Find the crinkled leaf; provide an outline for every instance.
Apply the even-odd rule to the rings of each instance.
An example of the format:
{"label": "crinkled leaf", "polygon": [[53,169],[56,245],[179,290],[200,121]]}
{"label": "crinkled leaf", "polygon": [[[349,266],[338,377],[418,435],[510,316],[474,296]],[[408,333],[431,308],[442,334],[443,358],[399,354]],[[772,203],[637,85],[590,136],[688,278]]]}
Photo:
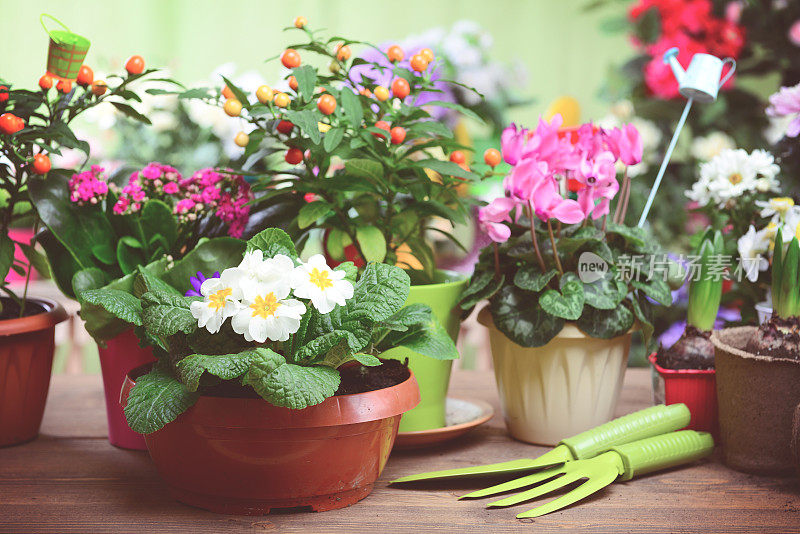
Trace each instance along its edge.
{"label": "crinkled leaf", "polygon": [[213,355],[193,354],[188,356],[179,361],[176,365],[180,379],[190,391],[196,391],[204,373],[208,373],[224,380],[236,379],[246,373],[254,361],[263,368],[276,367],[286,362],[284,358],[270,349],[261,347],[230,354]]}
{"label": "crinkled leaf", "polygon": [[424,324],[417,324],[410,326],[407,332],[391,332],[377,348],[381,351],[389,349],[399,345],[407,348],[419,354],[439,360],[448,360],[457,359],[459,355],[454,342],[443,325],[433,319]]}
{"label": "crinkled leaf", "polygon": [[179,381],[163,370],[156,368],[149,373],[138,378],[135,385],[131,390],[124,410],[124,414],[131,429],[142,434],[149,434],[161,429],[167,424],[173,421],[196,402],[199,397],[198,393],[190,391]]}
{"label": "crinkled leaf", "polygon": [[320,355],[327,353],[332,349],[338,345],[344,340],[346,345],[348,336],[345,332],[339,331],[332,331],[324,334],[309,341],[303,346],[296,351],[295,356],[297,360],[306,360],[310,361]]}
{"label": "crinkled leaf", "polygon": [[177,296],[183,295],[179,291],[157,276],[145,270],[141,270],[134,274],[133,293],[135,296],[139,297],[148,292],[158,292],[170,294]]}
{"label": "crinkled leaf", "polygon": [[133,325],[143,325],[143,312],[142,305],[139,299],[132,295],[123,291],[112,289],[92,289],[81,292],[79,296],[82,302],[91,305],[101,307],[115,317]]}
{"label": "crinkled leaf", "polygon": [[334,395],[340,383],[340,376],[338,371],[330,367],[324,366],[315,366],[307,367],[286,363],[270,371],[269,365],[264,366],[253,363],[243,379],[243,384],[251,386],[263,398],[275,406],[284,407],[292,409],[301,409],[318,404]]}
{"label": "crinkled leaf", "polygon": [[405,303],[408,297],[410,286],[410,280],[408,275],[403,269],[385,264],[370,262],[367,266],[354,288],[354,297],[347,302],[345,314],[347,320],[367,319],[376,322],[386,320],[399,310]]}
{"label": "crinkled leaf", "polygon": [[350,261],[344,262],[338,265],[334,270],[341,270],[346,272],[345,279],[353,283],[355,283],[357,278],[358,270],[354,263]]}
{"label": "crinkled leaf", "polygon": [[429,305],[418,303],[414,303],[403,307],[397,312],[386,320],[381,322],[380,326],[396,331],[403,332],[407,331],[411,326],[427,324],[433,321],[433,314]]}
{"label": "crinkled leaf", "polygon": [[287,255],[293,259],[297,259],[297,253],[291,238],[287,233],[282,230],[275,228],[267,228],[257,234],[247,241],[247,252],[257,249],[261,250],[267,259],[279,254]]}
{"label": "crinkled leaf", "polygon": [[197,321],[189,310],[191,300],[181,296],[158,291],[145,293],[142,297],[143,308],[142,313],[142,324],[152,335],[168,337],[180,332],[191,334],[197,327]]}

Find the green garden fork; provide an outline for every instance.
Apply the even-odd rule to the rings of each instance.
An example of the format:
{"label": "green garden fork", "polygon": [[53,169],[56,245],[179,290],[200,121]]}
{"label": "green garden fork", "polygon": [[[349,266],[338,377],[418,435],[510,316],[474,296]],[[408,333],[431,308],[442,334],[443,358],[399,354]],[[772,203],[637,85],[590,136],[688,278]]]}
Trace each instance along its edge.
{"label": "green garden fork", "polygon": [[467,478],[467,477],[523,474],[560,465],[565,463],[592,458],[611,449],[615,446],[674,431],[687,426],[690,420],[690,413],[685,404],[674,404],[669,406],[661,405],[651,407],[626,415],[562,441],[554,449],[535,459],[521,459],[486,465],[437,471],[402,477],[390,482],[390,484],[434,480]]}
{"label": "green garden fork", "polygon": [[713,452],[714,444],[713,439],[709,433],[685,430],[648,438],[618,446],[593,458],[566,462],[560,467],[553,468],[462,496],[461,499],[485,497],[524,488],[552,479],[548,482],[517,494],[488,504],[490,508],[511,506],[543,496],[585,478],[588,480],[568,493],[548,503],[517,515],[517,518],[535,518],[562,509],[602,489],[618,479],[629,480],[635,476],[695,461],[708,456]]}

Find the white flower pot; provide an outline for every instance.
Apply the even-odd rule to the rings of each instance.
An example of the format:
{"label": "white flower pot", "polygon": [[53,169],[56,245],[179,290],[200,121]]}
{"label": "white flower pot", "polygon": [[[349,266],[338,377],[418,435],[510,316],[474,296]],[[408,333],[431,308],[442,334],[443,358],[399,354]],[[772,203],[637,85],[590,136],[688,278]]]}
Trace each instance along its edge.
{"label": "white flower pot", "polygon": [[495,375],[506,425],[511,435],[518,440],[543,445],[554,445],[564,438],[580,433],[612,419],[625,374],[633,331],[612,339],[598,339],[587,336],[573,324],[567,323],[559,334],[545,346],[533,348],[522,347],[511,341],[494,326],[488,309],[483,309],[480,321],[489,328]]}

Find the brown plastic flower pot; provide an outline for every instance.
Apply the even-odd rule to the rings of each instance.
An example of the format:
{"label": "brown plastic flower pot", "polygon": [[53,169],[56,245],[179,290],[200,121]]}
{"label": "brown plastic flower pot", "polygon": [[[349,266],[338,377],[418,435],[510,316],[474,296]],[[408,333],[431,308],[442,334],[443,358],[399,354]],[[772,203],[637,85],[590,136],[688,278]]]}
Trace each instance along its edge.
{"label": "brown plastic flower pot", "polygon": [[713,332],[711,340],[715,347],[715,360],[719,411],[720,433],[725,463],[735,469],[747,472],[787,476],[793,473],[794,462],[791,449],[793,416],[800,399],[800,361],[789,359],[755,355],[745,351],[748,340],[755,335],[757,327],[736,327]]}
{"label": "brown plastic flower pot", "polygon": [[[218,513],[245,515],[264,515],[274,509],[301,508],[324,511],[346,507],[366,497],[384,468],[397,434],[401,415],[420,403],[419,391],[413,372],[404,382],[391,387],[363,393],[331,397],[318,405],[299,410],[276,407],[261,399],[201,396],[195,405],[162,429],[145,437],[149,452],[160,474],[178,501]],[[123,387],[121,402],[125,405],[135,376],[140,376],[147,368],[141,368],[129,374]]]}
{"label": "brown plastic flower pot", "polygon": [[28,306],[38,306],[42,309],[41,313],[25,317],[0,321],[0,447],[19,444],[34,439],[38,434],[46,401],[51,374],[54,349],[54,326],[66,319],[67,315],[62,306],[56,302],[48,299],[28,299]]}
{"label": "brown plastic flower pot", "polygon": [[797,474],[800,478],[800,403],[794,413],[792,435],[792,449],[794,456],[796,471]]}

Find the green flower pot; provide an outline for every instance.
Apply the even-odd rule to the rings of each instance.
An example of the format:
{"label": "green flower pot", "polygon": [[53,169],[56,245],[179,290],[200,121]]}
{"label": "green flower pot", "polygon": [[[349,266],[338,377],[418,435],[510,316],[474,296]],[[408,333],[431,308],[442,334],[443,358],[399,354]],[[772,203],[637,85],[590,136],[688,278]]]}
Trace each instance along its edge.
{"label": "green flower pot", "polygon": [[[442,361],[421,355],[403,347],[398,347],[382,353],[381,357],[402,360],[409,359],[409,365],[417,379],[421,395],[421,401],[418,406],[404,414],[400,423],[400,432],[427,430],[445,426],[445,405],[453,360]],[[436,276],[436,283],[424,285],[412,285],[406,304],[422,303],[430,306],[435,316],[445,326],[453,339],[457,337],[461,320],[459,310],[455,309],[462,293],[468,283],[469,276],[447,271],[437,271]]]}

